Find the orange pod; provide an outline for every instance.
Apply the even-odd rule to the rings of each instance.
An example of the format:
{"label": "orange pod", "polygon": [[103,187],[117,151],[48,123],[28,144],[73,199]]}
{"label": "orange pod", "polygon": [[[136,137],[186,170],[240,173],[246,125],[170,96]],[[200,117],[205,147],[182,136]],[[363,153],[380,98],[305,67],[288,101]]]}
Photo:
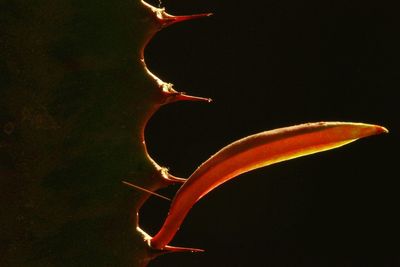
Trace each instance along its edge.
{"label": "orange pod", "polygon": [[178,191],[171,204],[170,211],[161,229],[150,241],[152,247],[159,249],[163,249],[170,242],[180,226],[186,215],[193,205],[206,194],[221,184],[243,173],[265,166],[303,156],[339,147],[364,137],[377,134],[388,132],[386,128],[380,126],[360,123],[336,122],[320,122],[316,123],[309,123],[267,131],[249,136],[234,142],[220,150],[201,165],[197,169],[187,180]]}

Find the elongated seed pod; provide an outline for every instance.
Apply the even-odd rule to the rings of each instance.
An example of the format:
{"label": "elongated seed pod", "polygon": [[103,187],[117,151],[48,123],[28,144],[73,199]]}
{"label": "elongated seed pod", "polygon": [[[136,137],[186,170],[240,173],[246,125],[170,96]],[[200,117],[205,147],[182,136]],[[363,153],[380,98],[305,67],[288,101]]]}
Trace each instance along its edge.
{"label": "elongated seed pod", "polygon": [[171,205],[169,213],[164,224],[158,233],[151,240],[151,245],[156,248],[162,249],[170,242],[182,223],[186,215],[193,205],[206,194],[221,184],[245,172],[276,163],[303,156],[339,147],[364,137],[387,132],[385,128],[380,126],[360,123],[336,122],[321,122],[317,123],[310,123],[267,131],[252,135],[239,140],[225,147],[211,157],[206,161],[190,176],[177,193]]}

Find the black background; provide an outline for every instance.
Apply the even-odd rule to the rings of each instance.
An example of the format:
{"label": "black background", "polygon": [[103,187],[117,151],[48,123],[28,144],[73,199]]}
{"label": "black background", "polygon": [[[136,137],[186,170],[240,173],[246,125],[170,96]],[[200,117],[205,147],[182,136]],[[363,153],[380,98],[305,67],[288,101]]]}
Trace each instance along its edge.
{"label": "black background", "polygon": [[[282,163],[242,175],[218,188],[194,206],[171,245],[203,248],[207,251],[201,254],[179,253],[159,257],[151,263],[150,267],[163,266],[400,266],[398,157],[399,145],[398,92],[399,88],[399,30],[398,11],[394,5],[380,1],[337,1],[297,0],[252,2],[248,1],[164,0],[163,4],[171,14],[215,13],[213,17],[184,23],[165,29],[156,36],[146,49],[146,61],[149,68],[164,81],[174,83],[176,90],[213,98],[214,103],[177,103],[163,107],[151,120],[145,132],[150,153],[160,164],[169,167],[172,174],[187,178],[197,166],[222,147],[239,138],[261,131],[305,122],[322,121],[349,121],[379,124],[389,128],[390,134],[361,140],[343,148]],[[154,235],[163,222],[169,203],[153,197],[141,210],[141,227]],[[177,186],[160,192],[172,198]]]}

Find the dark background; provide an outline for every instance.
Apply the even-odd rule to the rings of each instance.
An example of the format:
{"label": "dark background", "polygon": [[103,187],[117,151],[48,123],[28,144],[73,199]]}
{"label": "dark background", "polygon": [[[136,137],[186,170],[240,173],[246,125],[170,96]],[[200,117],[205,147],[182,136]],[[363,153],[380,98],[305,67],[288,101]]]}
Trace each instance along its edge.
{"label": "dark background", "polygon": [[[146,50],[146,61],[150,69],[164,81],[174,83],[177,90],[215,99],[212,104],[192,103],[177,103],[163,107],[150,121],[146,133],[150,154],[161,164],[169,167],[172,174],[187,178],[198,165],[222,147],[237,139],[256,132],[305,122],[322,121],[349,121],[379,124],[389,128],[390,134],[361,140],[343,148],[282,163],[242,175],[217,189],[195,205],[171,245],[203,248],[207,252],[199,254],[172,254],[160,257],[151,263],[150,267],[163,266],[400,266],[399,176],[398,171],[399,132],[400,128],[398,106],[399,75],[398,39],[399,31],[398,8],[383,1],[337,1],[297,0],[252,2],[248,1],[164,0],[163,4],[171,14],[215,13],[214,17],[180,24],[166,29],[155,37]],[[160,228],[170,203],[153,197],[141,211],[141,226],[152,235]],[[160,192],[172,198],[177,186]]]}

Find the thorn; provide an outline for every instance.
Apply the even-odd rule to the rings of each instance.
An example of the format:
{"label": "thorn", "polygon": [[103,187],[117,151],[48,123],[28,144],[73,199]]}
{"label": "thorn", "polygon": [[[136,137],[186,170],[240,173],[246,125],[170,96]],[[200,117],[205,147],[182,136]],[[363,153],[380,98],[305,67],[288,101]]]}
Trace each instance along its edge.
{"label": "thorn", "polygon": [[181,184],[185,183],[187,179],[182,178],[174,176],[168,173],[167,176],[168,181],[172,182],[173,183],[183,183]]}
{"label": "thorn", "polygon": [[125,181],[122,181],[122,183],[129,186],[137,189],[148,193],[156,196],[166,200],[171,201],[171,199],[157,193],[156,193],[144,188],[133,184]]}
{"label": "thorn", "polygon": [[206,250],[196,248],[192,248],[180,247],[171,246],[167,245],[161,248],[157,248],[152,246],[151,241],[152,237],[139,227],[136,227],[137,231],[143,236],[143,239],[153,251],[154,252],[156,252],[156,254],[161,254],[173,252],[190,252],[194,253],[203,252]]}
{"label": "thorn", "polygon": [[206,13],[190,15],[176,16],[171,15],[163,11],[159,17],[161,24],[162,22],[163,27],[166,27],[176,23],[190,20],[208,17],[214,14],[212,13]]}
{"label": "thorn", "polygon": [[174,101],[199,101],[211,103],[212,101],[212,99],[211,98],[207,98],[195,96],[186,95],[185,92],[177,92],[177,95],[176,93]]}
{"label": "thorn", "polygon": [[179,101],[201,101],[210,103],[212,100],[211,98],[207,98],[195,96],[186,95],[186,93],[184,92],[179,92],[174,89],[173,88],[173,84],[160,81],[160,86],[162,90],[166,95],[166,100],[164,104],[171,103]]}
{"label": "thorn", "polygon": [[206,251],[202,249],[192,248],[181,247],[169,246],[168,245],[163,248],[162,249],[162,250],[170,252],[190,252],[194,253],[202,252]]}
{"label": "thorn", "polygon": [[169,13],[165,12],[165,8],[158,8],[151,5],[145,1],[141,0],[142,4],[151,10],[156,16],[158,20],[161,25],[161,27],[166,27],[179,22],[207,17],[208,17],[214,14],[212,13],[207,13],[188,15],[176,16],[168,14]]}

